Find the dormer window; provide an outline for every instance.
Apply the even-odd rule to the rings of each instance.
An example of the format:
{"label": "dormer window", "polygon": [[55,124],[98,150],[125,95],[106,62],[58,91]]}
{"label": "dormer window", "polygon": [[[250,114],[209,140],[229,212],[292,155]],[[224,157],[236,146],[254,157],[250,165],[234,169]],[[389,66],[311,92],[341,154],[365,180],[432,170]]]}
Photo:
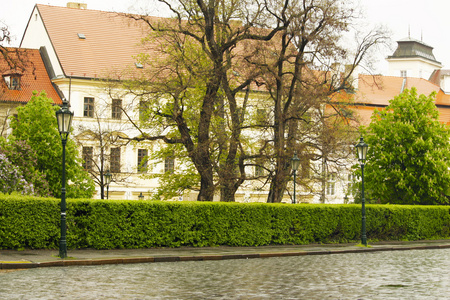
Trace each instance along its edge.
{"label": "dormer window", "polygon": [[20,90],[21,88],[21,76],[23,75],[15,72],[12,72],[10,71],[4,74],[3,73],[3,77],[7,86],[10,90]]}

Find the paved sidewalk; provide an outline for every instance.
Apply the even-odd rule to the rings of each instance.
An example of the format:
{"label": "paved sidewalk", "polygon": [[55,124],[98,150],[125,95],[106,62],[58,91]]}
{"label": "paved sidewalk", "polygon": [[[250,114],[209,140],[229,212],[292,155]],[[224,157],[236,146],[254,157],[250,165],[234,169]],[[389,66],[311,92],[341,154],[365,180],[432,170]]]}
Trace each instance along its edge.
{"label": "paved sidewalk", "polygon": [[101,250],[87,249],[68,249],[68,258],[63,260],[58,257],[58,250],[0,250],[0,269],[23,269],[27,268],[84,265],[118,264],[133,263],[167,262],[236,259],[262,258],[287,256],[318,255],[386,251],[440,249],[450,249],[450,239],[448,240],[423,241],[405,242],[385,242],[371,243],[368,248],[358,246],[354,243],[348,244],[294,245],[247,247],[229,247],[225,246],[196,248],[192,247],[170,248],[130,249]]}

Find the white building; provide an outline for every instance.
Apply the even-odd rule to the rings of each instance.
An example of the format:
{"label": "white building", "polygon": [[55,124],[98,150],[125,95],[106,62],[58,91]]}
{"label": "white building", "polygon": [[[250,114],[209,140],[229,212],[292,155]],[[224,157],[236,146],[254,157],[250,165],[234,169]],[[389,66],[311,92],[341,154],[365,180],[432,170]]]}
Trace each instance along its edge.
{"label": "white building", "polygon": [[428,80],[433,72],[437,69],[442,69],[442,64],[437,61],[432,51],[434,48],[420,41],[411,38],[407,38],[397,41],[398,46],[394,54],[386,59],[389,63],[389,76],[423,78]]}
{"label": "white building", "polygon": [[[139,98],[128,95],[124,96],[120,89],[108,89],[103,79],[107,78],[121,81],[119,70],[126,68],[131,74],[142,71],[142,66],[136,63],[136,55],[144,52],[157,55],[152,49],[144,49],[141,40],[144,35],[145,26],[138,22],[133,22],[117,13],[88,10],[85,4],[69,3],[67,8],[44,5],[35,5],[20,45],[24,48],[40,49],[50,77],[70,102],[74,115],[75,135],[80,144],[80,149],[86,161],[85,167],[113,173],[114,180],[109,189],[109,199],[137,199],[141,193],[147,198],[158,186],[158,179],[142,179],[139,163],[158,145],[147,143],[127,143],[126,138],[136,136],[140,133],[129,123],[123,112],[127,113],[137,123],[140,118],[140,107]],[[408,39],[399,42],[399,47],[393,55],[388,57],[391,75],[408,83],[400,77],[416,77],[428,79],[435,69],[440,69],[441,65],[434,57],[431,47],[419,41]],[[331,172],[321,187],[315,183],[316,193],[298,191],[297,202],[320,202],[320,194],[325,194],[325,203],[342,203],[346,195],[351,199],[350,188],[354,180],[350,175]],[[387,101],[402,91],[396,79],[394,84],[388,77],[383,77],[384,83],[377,87],[385,88],[384,95],[366,86],[356,87],[356,97],[363,105],[357,111],[365,121],[375,107],[386,106]],[[267,191],[261,190],[253,183],[244,183],[236,195],[236,202],[265,202],[267,198]],[[176,161],[149,161],[148,175],[161,173],[179,167]],[[185,200],[196,200],[196,193],[192,192],[175,198]],[[100,139],[109,140],[101,146]],[[289,195],[285,195],[285,201],[290,202]],[[97,185],[97,199],[101,195]],[[250,97],[263,97],[259,93]],[[430,84],[427,80],[426,87],[430,90]],[[319,163],[315,168],[323,168]],[[103,155],[104,159],[96,159]]]}

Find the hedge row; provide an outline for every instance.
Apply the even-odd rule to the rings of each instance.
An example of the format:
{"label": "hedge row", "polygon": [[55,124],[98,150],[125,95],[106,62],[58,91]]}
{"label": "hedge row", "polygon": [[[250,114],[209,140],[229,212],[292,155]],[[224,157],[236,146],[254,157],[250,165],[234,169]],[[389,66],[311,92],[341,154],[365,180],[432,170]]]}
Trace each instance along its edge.
{"label": "hedge row", "polygon": [[[252,204],[227,203],[175,202],[82,200],[68,200],[67,211],[67,240],[69,248],[88,248],[103,249],[193,246],[197,247],[222,245],[237,246],[254,246],[274,244],[299,244],[356,242],[360,239],[361,223],[361,205],[300,205],[256,203]],[[60,224],[60,200],[56,199],[15,196],[0,196],[0,249],[45,248],[57,248],[59,244]],[[367,235],[369,240],[410,240],[450,238],[450,206],[417,206],[367,205]]]}

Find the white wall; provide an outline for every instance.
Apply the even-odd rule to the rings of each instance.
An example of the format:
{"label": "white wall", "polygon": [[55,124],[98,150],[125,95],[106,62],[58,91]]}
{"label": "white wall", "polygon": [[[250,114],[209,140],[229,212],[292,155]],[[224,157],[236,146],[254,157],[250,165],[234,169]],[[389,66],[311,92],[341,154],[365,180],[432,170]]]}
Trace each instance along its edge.
{"label": "white wall", "polygon": [[436,64],[426,60],[418,58],[411,59],[405,58],[406,59],[400,58],[386,60],[389,62],[389,76],[401,77],[401,71],[406,69],[407,73],[407,77],[423,78],[428,80],[431,75],[435,69],[439,69],[442,67],[440,64]]}
{"label": "white wall", "polygon": [[62,68],[56,55],[56,53],[47,34],[45,27],[38,11],[35,6],[22,40],[20,47],[23,48],[39,49],[41,46],[45,46],[55,73],[55,77],[60,77],[64,75]]}

